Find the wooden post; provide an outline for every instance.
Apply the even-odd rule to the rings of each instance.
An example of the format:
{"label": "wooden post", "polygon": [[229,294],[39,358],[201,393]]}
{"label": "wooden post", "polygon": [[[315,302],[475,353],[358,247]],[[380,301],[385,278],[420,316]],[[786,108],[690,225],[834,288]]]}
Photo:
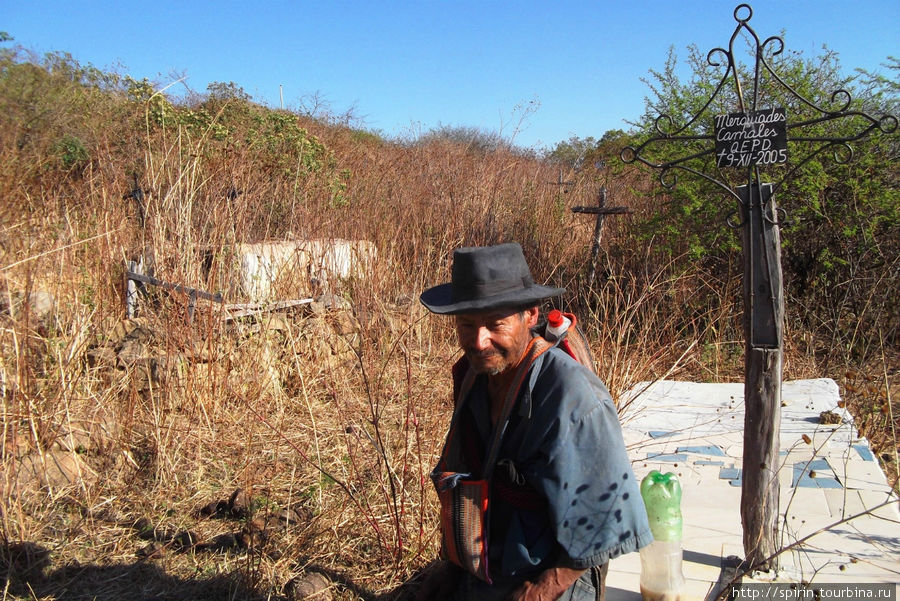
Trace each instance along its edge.
{"label": "wooden post", "polygon": [[[605,217],[605,213],[599,212],[596,220],[593,238],[593,242],[591,252],[591,266],[588,278],[588,289],[592,287],[596,275],[597,259],[599,252],[602,235],[602,230]],[[606,186],[600,188],[598,196],[598,208],[603,209],[606,205],[607,195]]]}
{"label": "wooden post", "polygon": [[127,275],[130,273],[142,273],[142,265],[134,261],[128,261],[128,266],[126,276],[126,294],[125,298],[126,310],[126,318],[132,319],[136,316],[137,294],[137,281]]}
{"label": "wooden post", "polygon": [[598,207],[577,206],[572,208],[573,213],[581,213],[596,214],[596,219],[590,261],[591,266],[588,277],[588,288],[591,288],[596,275],[597,259],[599,253],[603,227],[606,215],[623,214],[633,213],[633,211],[627,207],[618,206],[610,207],[606,207],[607,195],[606,187],[601,187],[598,196]]}
{"label": "wooden post", "polygon": [[745,343],[745,417],[743,455],[741,514],[746,565],[756,570],[777,569],[776,547],[780,489],[778,477],[783,339],[782,332],[784,308],[781,263],[780,238],[771,184],[754,184],[737,188],[742,203],[744,276],[743,281]]}

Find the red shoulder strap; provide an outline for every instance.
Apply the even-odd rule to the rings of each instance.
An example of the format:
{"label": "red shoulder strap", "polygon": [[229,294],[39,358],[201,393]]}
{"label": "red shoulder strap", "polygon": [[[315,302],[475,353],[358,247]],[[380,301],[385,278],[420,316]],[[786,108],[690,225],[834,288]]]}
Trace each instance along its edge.
{"label": "red shoulder strap", "polygon": [[483,478],[487,480],[491,477],[499,451],[501,440],[519,392],[527,374],[535,360],[554,346],[538,335],[530,341],[525,353],[525,357],[519,366],[505,398],[490,447],[486,457]]}
{"label": "red shoulder strap", "polygon": [[[530,340],[525,352],[525,357],[519,366],[505,398],[504,402],[484,465],[484,479],[489,479],[494,467],[500,446],[500,442],[516,399],[526,375],[537,358],[554,346],[538,335]],[[464,357],[454,365],[454,396],[455,408],[442,454],[444,458],[449,448],[451,439],[454,435],[464,402],[475,380],[476,375]],[[466,369],[458,385],[456,380],[464,364]]]}

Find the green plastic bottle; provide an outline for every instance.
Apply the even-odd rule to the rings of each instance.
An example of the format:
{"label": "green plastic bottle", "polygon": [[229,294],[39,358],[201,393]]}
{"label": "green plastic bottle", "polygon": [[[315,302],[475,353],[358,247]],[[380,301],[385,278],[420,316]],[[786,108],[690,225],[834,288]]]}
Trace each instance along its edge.
{"label": "green plastic bottle", "polygon": [[655,540],[668,542],[681,541],[682,537],[682,526],[681,503],[682,489],[679,481],[674,473],[663,474],[654,469],[642,480],[640,488],[642,497],[646,508],[652,532]]}
{"label": "green plastic bottle", "polygon": [[642,480],[640,490],[646,508],[654,542],[640,550],[641,567],[640,587],[644,601],[678,601],[684,582],[682,570],[682,526],[681,503],[682,490],[675,473],[662,474],[654,469]]}

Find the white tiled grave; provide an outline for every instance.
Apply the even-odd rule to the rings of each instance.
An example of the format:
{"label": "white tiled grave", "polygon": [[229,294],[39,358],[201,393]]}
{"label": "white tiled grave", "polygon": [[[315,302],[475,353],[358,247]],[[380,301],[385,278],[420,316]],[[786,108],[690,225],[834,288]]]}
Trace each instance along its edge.
{"label": "white tiled grave", "polygon": [[[859,437],[849,413],[839,407],[839,387],[830,379],[787,381],[782,384],[779,532],[779,547],[787,549],[780,555],[778,572],[745,577],[743,582],[900,583],[900,505],[865,439]],[[683,489],[684,555],[683,571],[687,582],[681,600],[706,599],[715,588],[725,556],[743,556],[740,510],[744,412],[742,383],[703,383],[660,381],[638,384],[619,399],[623,433],[636,476],[640,479],[654,469],[678,474]],[[611,561],[607,597],[611,601],[639,600],[640,555],[634,553]],[[819,415],[828,410],[841,417],[841,424],[820,425]]]}

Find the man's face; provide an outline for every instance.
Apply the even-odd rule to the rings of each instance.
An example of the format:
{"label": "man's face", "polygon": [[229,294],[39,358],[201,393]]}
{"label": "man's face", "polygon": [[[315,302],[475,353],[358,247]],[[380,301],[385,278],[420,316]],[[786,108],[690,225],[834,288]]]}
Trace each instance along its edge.
{"label": "man's face", "polygon": [[538,312],[537,306],[527,310],[500,309],[477,313],[461,314],[456,316],[456,327],[459,343],[473,369],[478,373],[497,375],[516,365],[523,354],[531,338],[530,329],[536,324]]}

